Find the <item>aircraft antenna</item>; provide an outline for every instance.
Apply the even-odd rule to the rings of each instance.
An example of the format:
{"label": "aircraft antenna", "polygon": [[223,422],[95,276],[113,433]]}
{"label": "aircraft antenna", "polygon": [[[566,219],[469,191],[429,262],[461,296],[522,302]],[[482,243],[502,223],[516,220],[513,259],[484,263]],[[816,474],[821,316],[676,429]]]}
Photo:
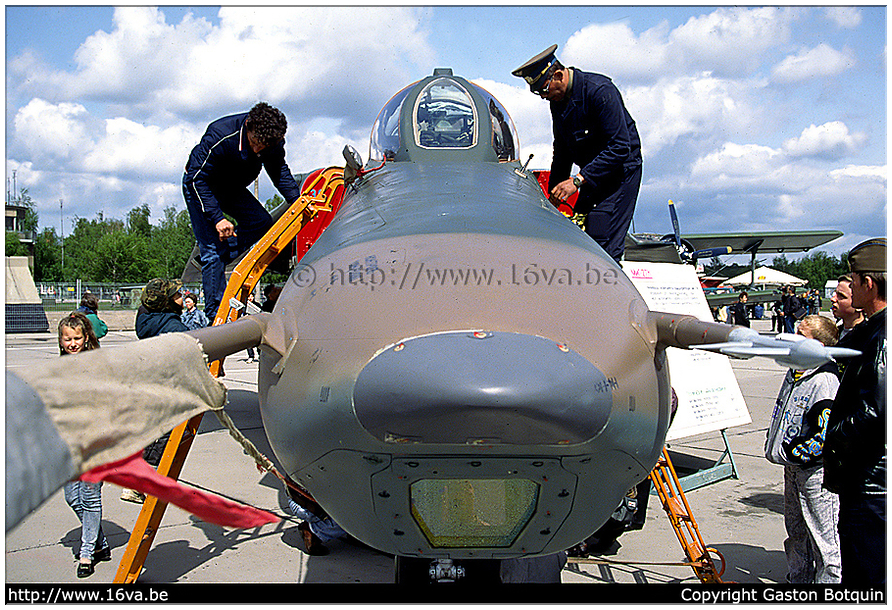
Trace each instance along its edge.
{"label": "aircraft antenna", "polygon": [[530,154],[527,160],[521,169],[515,171],[518,175],[523,176],[527,175],[526,174],[527,168],[532,159],[534,155]]}

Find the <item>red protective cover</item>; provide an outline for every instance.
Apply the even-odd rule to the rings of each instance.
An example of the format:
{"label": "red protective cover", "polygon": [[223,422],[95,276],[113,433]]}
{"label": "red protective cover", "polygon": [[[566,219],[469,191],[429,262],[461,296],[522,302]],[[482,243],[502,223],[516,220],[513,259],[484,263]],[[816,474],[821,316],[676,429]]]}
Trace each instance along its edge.
{"label": "red protective cover", "polygon": [[83,474],[79,479],[91,483],[104,481],[141,492],[177,506],[197,516],[207,522],[227,527],[240,528],[251,528],[280,521],[279,517],[271,513],[246,505],[239,504],[195,489],[185,487],[173,479],[161,475],[142,458],[142,451],[127,458],[99,466]]}
{"label": "red protective cover", "polygon": [[[297,238],[297,255],[299,261],[303,256],[330,223],[342,204],[344,187],[343,183],[339,183],[330,199],[331,211],[319,211],[306,225],[300,232]],[[306,178],[301,186],[302,191],[317,178],[324,169],[318,169],[313,172]]]}
{"label": "red protective cover", "polygon": [[[549,196],[548,186],[550,174],[550,170],[531,170],[536,177],[547,199]],[[575,193],[569,197],[566,202],[557,206],[557,209],[562,212],[565,216],[572,217],[576,202],[578,197],[578,193]]]}

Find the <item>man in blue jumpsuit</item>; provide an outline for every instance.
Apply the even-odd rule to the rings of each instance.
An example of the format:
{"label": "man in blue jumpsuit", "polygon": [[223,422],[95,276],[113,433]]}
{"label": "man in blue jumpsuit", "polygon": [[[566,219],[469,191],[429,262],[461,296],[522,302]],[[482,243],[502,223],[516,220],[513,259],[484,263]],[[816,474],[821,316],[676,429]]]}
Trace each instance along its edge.
{"label": "man in blue jumpsuit", "polygon": [[[287,127],[285,116],[277,109],[261,101],[248,112],[224,117],[211,123],[200,141],[193,149],[187,162],[183,179],[183,193],[200,253],[206,313],[212,321],[216,315],[225,289],[225,266],[237,258],[261,238],[274,223],[270,215],[247,187],[258,177],[262,166],[287,202],[294,202],[300,195],[300,189],[285,161],[284,137]],[[224,214],[236,219],[236,227]]]}
{"label": "man in blue jumpsuit", "polygon": [[[566,201],[573,193],[579,193],[574,213],[586,215],[586,232],[618,263],[624,252],[624,240],[632,219],[641,181],[642,162],[639,137],[635,123],[626,109],[619,91],[608,77],[563,66],[553,55],[558,45],[553,45],[511,73],[527,80],[531,90],[549,101],[553,120],[554,148],[549,184],[550,199],[556,205]],[[569,176],[574,163],[581,169],[577,175]]]}

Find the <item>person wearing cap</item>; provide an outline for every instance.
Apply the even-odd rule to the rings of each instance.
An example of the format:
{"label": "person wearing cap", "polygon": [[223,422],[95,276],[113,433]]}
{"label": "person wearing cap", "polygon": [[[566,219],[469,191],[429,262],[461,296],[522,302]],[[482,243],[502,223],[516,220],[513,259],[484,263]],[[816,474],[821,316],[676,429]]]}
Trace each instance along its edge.
{"label": "person wearing cap", "polygon": [[[137,312],[135,324],[135,331],[140,340],[172,332],[181,332],[189,330],[180,318],[183,307],[182,282],[177,279],[173,280],[154,278],[144,287],[140,297],[141,305]],[[148,463],[157,468],[170,435],[169,431],[143,450],[143,457]],[[127,502],[144,503],[145,495],[133,489],[123,489],[120,499]]]}
{"label": "person wearing cap", "polygon": [[[559,205],[578,192],[574,213],[586,215],[585,230],[614,260],[619,261],[624,253],[625,236],[631,223],[641,181],[642,162],[640,140],[635,123],[626,108],[618,89],[607,76],[564,66],[555,58],[555,44],[511,72],[527,81],[531,91],[550,101],[554,137],[552,162],[548,188],[552,204]],[[570,176],[573,164],[580,168],[578,174]]]}
{"label": "person wearing cap", "polygon": [[838,527],[842,564],[842,586],[880,586],[886,583],[886,280],[886,238],[875,238],[861,243],[849,252],[848,261],[851,272],[852,306],[861,310],[867,319],[855,327],[847,337],[846,347],[860,351],[861,355],[848,360],[830,413],[824,447],[824,487],[839,495],[839,518]]}
{"label": "person wearing cap", "polygon": [[[285,160],[284,138],[288,122],[280,110],[262,102],[255,105],[249,112],[223,117],[211,123],[200,141],[191,151],[183,179],[183,194],[199,249],[205,300],[205,312],[211,320],[215,319],[225,288],[225,266],[246,251],[272,227],[273,221],[266,209],[247,188],[258,176],[263,167],[278,190],[289,204],[300,197],[300,189]],[[277,261],[276,270],[283,270],[282,263]],[[226,216],[236,219],[237,228]]]}
{"label": "person wearing cap", "polygon": [[173,332],[179,332],[188,330],[180,317],[183,307],[181,290],[183,283],[179,280],[168,280],[160,278],[154,278],[147,283],[141,294],[141,306],[136,313],[135,330],[139,339],[157,336],[164,333]]}

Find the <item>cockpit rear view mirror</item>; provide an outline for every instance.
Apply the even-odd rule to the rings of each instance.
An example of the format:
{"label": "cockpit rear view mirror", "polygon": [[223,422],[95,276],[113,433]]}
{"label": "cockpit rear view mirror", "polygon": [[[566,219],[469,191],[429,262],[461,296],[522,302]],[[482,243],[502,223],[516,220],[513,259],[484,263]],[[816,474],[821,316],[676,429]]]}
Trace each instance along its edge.
{"label": "cockpit rear view mirror", "polygon": [[348,185],[355,181],[361,171],[363,163],[361,156],[352,146],[346,145],[342,152],[346,162],[344,173],[344,181],[346,185]]}

